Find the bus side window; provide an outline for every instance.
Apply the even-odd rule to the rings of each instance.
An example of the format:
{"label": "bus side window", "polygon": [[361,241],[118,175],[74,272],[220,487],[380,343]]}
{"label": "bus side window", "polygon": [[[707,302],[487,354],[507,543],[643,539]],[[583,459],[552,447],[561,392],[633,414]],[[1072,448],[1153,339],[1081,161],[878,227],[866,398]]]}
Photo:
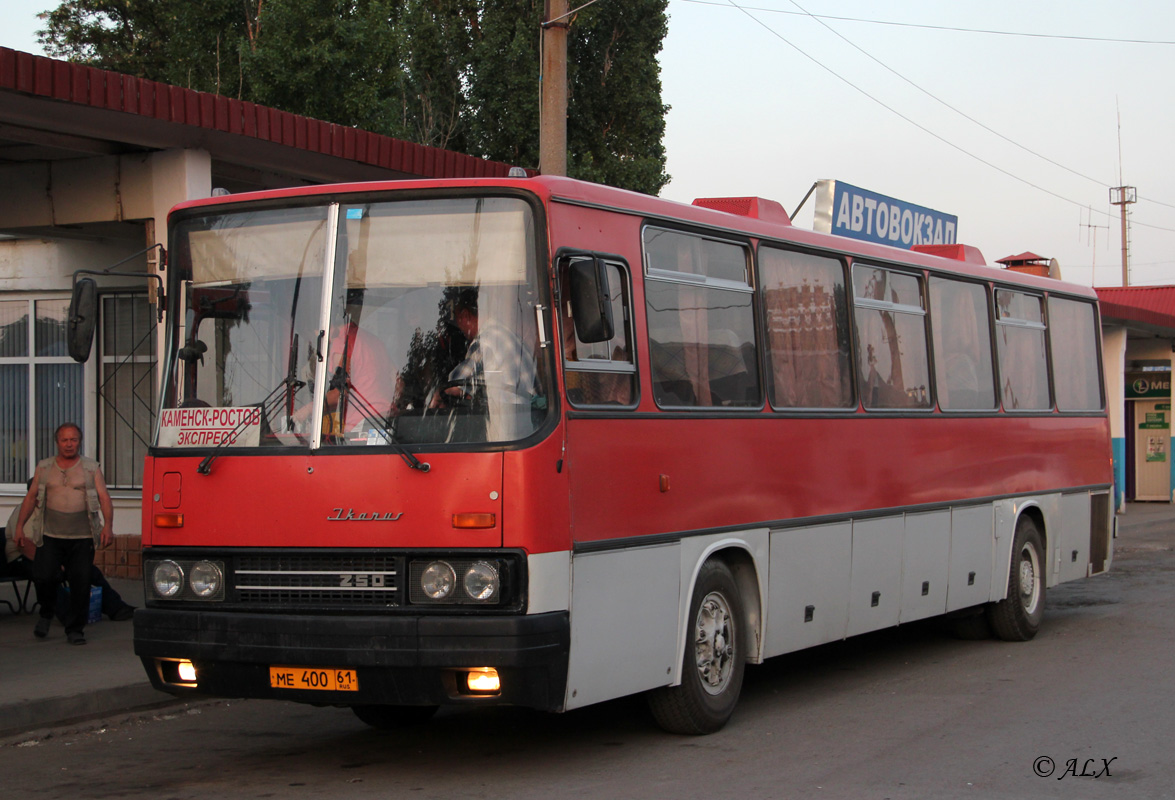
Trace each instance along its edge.
{"label": "bus side window", "polygon": [[643,236],[647,279],[645,283],[654,400],[662,407],[759,407],[761,397],[747,246],[741,244],[646,226]]}
{"label": "bus side window", "polygon": [[[606,262],[615,335],[610,340],[594,343],[585,343],[577,337],[569,300],[565,295],[561,299],[560,315],[567,396],[570,403],[576,406],[634,406],[637,398],[636,375],[631,336],[630,288],[626,270],[616,263]],[[560,286],[569,287],[569,264],[564,264],[560,278]]]}
{"label": "bus side window", "polygon": [[929,369],[926,328],[920,277],[858,263],[853,269],[857,342],[857,367],[862,401],[866,409],[931,409],[933,404],[929,387]]}
{"label": "bus side window", "polygon": [[1040,297],[1020,292],[997,290],[996,295],[998,357],[1000,370],[1001,392],[1005,410],[1047,410],[1051,407],[1048,383],[1048,367],[1045,349],[1045,327]]}
{"label": "bus side window", "polygon": [[986,288],[979,284],[933,277],[929,280],[932,337],[936,370],[935,381],[939,405],[944,410],[993,410],[996,404],[991,346],[990,315]]}
{"label": "bus side window", "polygon": [[846,285],[843,265],[838,259],[760,246],[759,265],[765,308],[770,393],[773,406],[779,408],[828,409],[853,407],[851,353]]}
{"label": "bus side window", "polygon": [[1062,411],[1100,411],[1103,407],[1101,381],[1098,374],[1096,317],[1093,304],[1050,296],[1048,300],[1048,326],[1057,408]]}

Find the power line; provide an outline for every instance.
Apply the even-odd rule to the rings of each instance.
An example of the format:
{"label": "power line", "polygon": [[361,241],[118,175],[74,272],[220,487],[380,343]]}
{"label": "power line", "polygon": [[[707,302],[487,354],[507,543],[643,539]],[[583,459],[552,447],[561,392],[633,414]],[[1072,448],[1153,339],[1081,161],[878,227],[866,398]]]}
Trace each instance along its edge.
{"label": "power line", "polygon": [[[891,67],[824,22],[823,19],[839,19],[813,14],[803,7],[795,0],[788,0],[799,10],[799,14],[809,17],[850,46],[895,76],[940,104],[988,132],[1023,151],[1076,176],[1096,184],[1105,189],[1113,188],[1111,184],[1083,173],[1038,152],[1016,141],[973,117],[939,97]],[[1140,200],[1175,209],[1175,205],[1143,196],[1137,196]],[[795,14],[796,12],[779,11],[782,13]]]}
{"label": "power line", "polygon": [[[1175,41],[1084,36],[1059,34],[1047,34],[945,26],[830,15],[816,15],[779,9],[745,6],[739,9],[797,16],[809,16],[819,19],[877,25],[1000,36],[1121,44],[1155,45],[1168,46],[1175,45]],[[681,0],[682,2],[726,8],[730,6],[715,0]]]}
{"label": "power line", "polygon": [[805,15],[813,19],[847,44],[895,76],[940,104],[990,133],[1020,149],[1076,176],[1097,184],[1103,188],[1109,188],[1110,184],[1096,178],[1084,174],[1035,151],[1003,134],[952,105],[894,69],[844,36],[831,26],[825,23],[822,18],[809,12],[793,0],[788,0]]}
{"label": "power line", "polygon": [[[1088,207],[1088,204],[1079,202],[1030,181],[991,162],[951,141],[881,100],[805,51],[761,20],[751,14],[747,7],[741,6],[733,0],[727,0],[728,6],[740,11],[750,19],[813,63],[858,92],[903,120],[946,145],[990,168],[1018,182],[1063,201],[1083,209]],[[1175,228],[1167,228],[1134,221],[1136,225],[1175,233]],[[1087,176],[1080,176],[1104,186],[1108,185]],[[940,100],[944,104],[966,117],[971,118]],[[1110,217],[1109,213],[1098,211],[1106,216]],[[687,0],[687,2],[700,2],[700,0]],[[972,119],[986,129],[991,129]],[[1068,169],[1058,163],[1057,166]],[[1004,138],[1001,134],[991,131]],[[904,77],[895,72],[898,77]]]}

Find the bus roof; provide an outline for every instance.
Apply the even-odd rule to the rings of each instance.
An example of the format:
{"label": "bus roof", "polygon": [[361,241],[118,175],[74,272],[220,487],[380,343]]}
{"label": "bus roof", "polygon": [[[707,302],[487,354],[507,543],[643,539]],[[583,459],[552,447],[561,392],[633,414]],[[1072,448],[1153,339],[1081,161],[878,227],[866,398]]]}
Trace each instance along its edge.
{"label": "bus roof", "polygon": [[[538,175],[534,177],[400,180],[315,185],[228,195],[184,202],[173,208],[172,212],[258,201],[359,193],[418,191],[431,189],[488,188],[514,189],[534,194],[547,203],[561,203],[599,208],[655,220],[689,225],[832,252],[858,259],[874,260],[966,275],[985,280],[1017,284],[1043,291],[1062,292],[1096,299],[1094,289],[1076,284],[985,265],[977,249],[965,245],[949,246],[943,255],[907,250],[794,227],[781,207],[774,213],[777,203],[756,198],[737,198],[742,201],[755,200],[759,202],[719,203],[722,198],[705,198],[705,205],[693,205],[608,186],[564,177]],[[762,218],[722,209],[767,209]]]}

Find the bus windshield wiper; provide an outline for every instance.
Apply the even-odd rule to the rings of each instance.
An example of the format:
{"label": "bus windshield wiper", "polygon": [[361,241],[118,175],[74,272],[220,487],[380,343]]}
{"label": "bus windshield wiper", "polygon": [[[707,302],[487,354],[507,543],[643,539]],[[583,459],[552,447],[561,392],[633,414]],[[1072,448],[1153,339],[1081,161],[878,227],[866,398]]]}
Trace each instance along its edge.
{"label": "bus windshield wiper", "polygon": [[385,441],[392,445],[404,462],[413,469],[427,473],[431,468],[429,463],[422,462],[396,439],[390,419],[390,411],[387,419],[373,407],[369,401],[351,385],[349,370],[350,360],[350,348],[354,337],[347,335],[344,341],[342,359],[330,381],[329,388],[336,389],[339,393],[335,408],[339,416],[340,426],[345,422],[348,402],[354,397],[358,410],[370,421],[378,426]]}
{"label": "bus windshield wiper", "polygon": [[[263,420],[268,420],[271,414],[284,405],[287,410],[287,430],[293,430],[293,420],[290,412],[296,392],[307,384],[296,377],[296,357],[298,342],[298,334],[293,334],[288,362],[288,370],[285,377],[257,406],[260,410]],[[204,475],[210,474],[212,462],[220,455],[222,450],[234,443],[249,424],[251,418],[246,414],[228,434],[197,466],[197,472]]]}
{"label": "bus windshield wiper", "polygon": [[340,365],[332,381],[332,385],[337,381],[340,385],[340,395],[338,403],[340,420],[344,419],[346,402],[353,398],[359,411],[370,421],[377,425],[384,440],[391,444],[401,458],[409,467],[422,472],[429,472],[431,468],[430,463],[421,461],[400,442],[396,439],[391,422],[386,420],[359,392],[351,387],[347,374]]}

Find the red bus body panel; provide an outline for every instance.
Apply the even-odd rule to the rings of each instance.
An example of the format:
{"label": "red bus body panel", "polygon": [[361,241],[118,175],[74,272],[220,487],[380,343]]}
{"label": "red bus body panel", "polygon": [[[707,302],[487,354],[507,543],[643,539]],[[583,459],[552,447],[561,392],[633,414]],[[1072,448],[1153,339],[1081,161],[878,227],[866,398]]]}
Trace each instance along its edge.
{"label": "red bus body panel", "polygon": [[[209,476],[196,473],[200,458],[179,456],[148,457],[145,471],[150,482],[144,489],[144,501],[143,538],[144,546],[273,547],[345,547],[368,548],[405,547],[499,547],[503,544],[502,453],[429,453],[430,473],[410,469],[397,455],[315,455],[295,454],[234,456],[231,450],[213,462]],[[454,529],[454,513],[493,513],[497,524],[489,529]],[[160,528],[153,523],[155,513],[183,514],[182,528]],[[173,486],[167,497],[179,496],[179,502],[153,499],[162,486]]]}
{"label": "red bus body panel", "polygon": [[[1110,480],[1107,421],[1061,417],[968,419],[936,417],[894,419],[851,414],[841,419],[772,418],[717,420],[691,419],[640,420],[574,419],[567,426],[575,542],[590,542],[650,534],[765,525],[821,517],[931,504],[955,503],[1040,491],[1041,486],[1072,488],[1108,484]],[[660,475],[668,476],[669,492],[660,491]]]}

